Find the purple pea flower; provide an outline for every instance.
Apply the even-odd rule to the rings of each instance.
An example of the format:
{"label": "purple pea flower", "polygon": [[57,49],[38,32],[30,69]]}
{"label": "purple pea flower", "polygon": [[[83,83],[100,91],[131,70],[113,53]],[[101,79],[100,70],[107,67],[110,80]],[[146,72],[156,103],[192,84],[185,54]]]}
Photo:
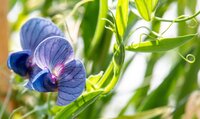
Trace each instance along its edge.
{"label": "purple pea flower", "polygon": [[[41,92],[51,92],[58,91],[57,105],[66,105],[73,101],[80,96],[85,87],[85,83],[86,75],[84,67],[81,61],[74,59],[74,53],[72,48],[69,42],[63,37],[63,33],[53,24],[49,24],[52,28],[55,27],[52,31],[48,28],[48,37],[43,37],[47,34],[45,30],[40,34],[46,34],[35,38],[36,35],[32,35],[32,37],[26,37],[29,39],[33,38],[33,41],[29,40],[28,39],[29,43],[25,40],[21,40],[21,42],[23,49],[29,49],[17,53],[11,54],[8,60],[8,64],[9,68],[13,69],[13,71],[23,76],[23,74],[28,75],[29,79],[30,79],[26,86],[27,88]],[[40,29],[44,29],[48,26],[43,25]],[[31,54],[25,53],[20,53],[28,51]],[[37,25],[33,28],[39,29]],[[24,38],[22,32],[20,37]],[[38,44],[29,45],[34,42]],[[35,33],[32,29],[32,34],[37,34]],[[25,31],[29,29],[28,25]],[[40,42],[36,41],[40,38]],[[54,33],[58,33],[55,36]],[[40,21],[44,19],[38,20]],[[23,31],[23,26],[22,29]]]}
{"label": "purple pea flower", "polygon": [[78,60],[74,59],[74,55],[73,50],[70,44],[65,38],[57,36],[53,36],[48,38],[39,44],[36,49],[34,53],[34,59],[37,65],[43,70],[38,74],[36,76],[32,81],[33,89],[38,91],[41,92],[58,91],[57,105],[64,105],[68,104],[78,98],[84,89],[86,76],[85,69],[83,65],[80,60]]}
{"label": "purple pea flower", "polygon": [[38,45],[40,43],[45,39],[51,36],[64,36],[64,35],[57,26],[54,25],[51,21],[41,18],[32,18],[23,25],[20,31],[20,42],[23,50],[21,51],[16,52],[12,53],[9,55],[7,63],[9,68],[13,70],[15,73],[20,75],[21,76],[26,76],[31,80],[34,76],[36,74],[40,71],[42,70],[36,65],[35,64],[33,60],[33,54],[35,50],[35,49]]}

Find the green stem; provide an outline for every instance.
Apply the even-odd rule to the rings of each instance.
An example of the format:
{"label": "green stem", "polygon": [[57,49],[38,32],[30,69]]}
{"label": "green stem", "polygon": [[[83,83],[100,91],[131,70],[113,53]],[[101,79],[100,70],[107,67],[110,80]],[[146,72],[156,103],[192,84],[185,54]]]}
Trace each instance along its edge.
{"label": "green stem", "polygon": [[23,109],[23,106],[18,107],[17,109],[13,110],[9,117],[9,119],[13,119],[14,114],[18,112],[19,110]]}
{"label": "green stem", "polygon": [[89,2],[93,2],[95,0],[85,0],[78,2],[75,6],[75,8],[74,6],[72,10],[69,14],[68,17],[69,17],[73,16],[79,7]]}
{"label": "green stem", "polygon": [[95,86],[93,83],[92,84],[90,80],[86,80],[87,83],[90,84],[93,90],[97,90],[96,84]]}
{"label": "green stem", "polygon": [[13,80],[12,78],[10,81],[10,86],[7,93],[5,100],[1,109],[0,115],[0,119],[2,119],[2,117],[6,108],[7,107],[12,94],[12,88],[11,84]]}
{"label": "green stem", "polygon": [[5,110],[8,105],[12,92],[12,88],[10,87],[6,96],[6,98],[3,105],[1,109],[0,115],[0,119],[1,119],[3,115]]}
{"label": "green stem", "polygon": [[122,42],[122,38],[119,33],[118,28],[115,17],[112,11],[109,9],[109,10],[111,14],[112,19],[113,17],[113,21],[115,25],[115,31],[116,41],[119,46]]}
{"label": "green stem", "polygon": [[112,72],[114,66],[113,61],[112,61],[108,67],[105,73],[99,82],[98,81],[97,87],[101,88],[106,80],[107,80],[109,76]]}
{"label": "green stem", "polygon": [[108,93],[114,88],[118,81],[120,74],[121,73],[115,73],[117,74],[113,74],[115,75],[113,76],[111,82],[107,85],[109,86],[105,86],[107,87],[104,89],[104,94],[107,94]]}
{"label": "green stem", "polygon": [[183,18],[179,18],[174,20],[169,20],[158,17],[154,17],[154,19],[159,21],[166,22],[177,22],[175,23],[179,22],[183,22],[194,18],[200,14],[200,11],[198,11],[198,12],[191,16]]}
{"label": "green stem", "polygon": [[30,111],[21,117],[21,119],[25,119],[30,115],[37,111],[38,110],[34,108],[34,109]]}
{"label": "green stem", "polygon": [[51,110],[51,99],[52,95],[51,91],[48,95],[47,102],[48,110],[52,111]]}

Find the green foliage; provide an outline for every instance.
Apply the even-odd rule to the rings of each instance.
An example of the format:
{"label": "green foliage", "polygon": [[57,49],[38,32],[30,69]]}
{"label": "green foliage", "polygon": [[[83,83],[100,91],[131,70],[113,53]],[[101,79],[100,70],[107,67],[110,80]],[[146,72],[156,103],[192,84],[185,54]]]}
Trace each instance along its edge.
{"label": "green foliage", "polygon": [[59,113],[56,113],[55,119],[67,118],[67,119],[76,117],[76,116],[86,108],[98,98],[103,91],[99,90],[100,91],[96,91],[84,94],[81,96],[74,102],[65,107],[60,109],[58,112]]}
{"label": "green foliage", "polygon": [[153,17],[153,13],[156,7],[158,0],[135,0],[136,8],[137,6],[138,11],[142,17],[143,18],[147,21],[151,21],[152,17]]}
{"label": "green foliage", "polygon": [[131,44],[131,45],[126,47],[126,50],[138,52],[155,52],[166,51],[170,50],[174,48],[176,48],[182,45],[193,38],[195,36],[197,36],[197,34],[191,34],[189,35],[181,36],[173,38],[163,38],[155,39],[154,41],[154,39],[147,41],[142,42],[137,44]]}
{"label": "green foliage", "polygon": [[[172,90],[174,89],[174,85],[175,85],[178,79],[178,77],[182,72],[183,65],[182,67],[183,60],[179,61],[178,62],[167,76],[164,80],[159,86],[159,87],[152,92],[152,93],[147,96],[138,109],[140,111],[151,109],[151,108],[163,106],[167,104],[168,100]],[[160,100],[157,100],[158,99]]]}
{"label": "green foliage", "polygon": [[[71,39],[77,53],[83,60],[87,73],[87,77],[85,90],[81,96],[71,104],[63,107],[59,106],[55,106],[56,93],[45,94],[28,91],[22,86],[25,82],[23,78],[16,75],[12,84],[12,94],[10,98],[15,105],[13,112],[5,111],[4,116],[9,117],[8,114],[13,118],[17,117],[44,118],[54,118],[58,119],[73,118],[87,119],[104,118],[104,111],[107,107],[115,99],[118,92],[114,90],[117,84],[126,79],[125,73],[131,63],[135,61],[134,57],[137,57],[141,52],[148,53],[146,70],[144,72],[144,79],[139,87],[131,93],[131,97],[121,110],[120,108],[118,114],[110,118],[123,119],[136,119],[159,118],[166,115],[178,119],[182,117],[185,113],[186,104],[189,96],[192,92],[199,89],[198,80],[198,74],[200,67],[200,45],[198,32],[199,26],[199,19],[195,18],[200,14],[200,11],[196,11],[197,0],[130,0],[119,0],[114,2],[107,0],[59,0],[55,1],[51,0],[36,1],[16,0],[10,0],[9,6],[9,10],[12,11],[14,7],[20,4],[21,10],[18,15],[15,22],[11,23],[11,35],[15,34],[19,30],[21,26],[29,17],[34,15],[46,17],[55,20],[59,16],[58,25],[67,27],[69,32],[67,38],[71,38],[70,36],[73,31],[71,30],[73,26],[65,26],[64,19],[71,25],[72,21],[79,25],[75,26],[78,30],[77,39]],[[172,57],[171,54],[165,53],[170,50],[177,53],[177,57],[173,59],[173,67],[159,85],[151,91],[150,89],[153,75],[158,61],[165,56]],[[169,31],[174,24],[177,24],[177,34],[174,38],[164,34]],[[163,18],[164,14],[171,11],[178,14],[178,18],[170,19]],[[173,4],[177,5],[177,11],[172,11],[168,8]],[[143,20],[148,21],[150,27],[140,24]],[[166,22],[171,23],[166,27],[162,24]],[[185,14],[186,9],[191,14],[187,16]],[[83,40],[83,47],[79,47],[81,42],[79,40]],[[136,34],[137,30],[143,30],[142,33]],[[132,39],[140,39],[138,44]],[[173,108],[173,113],[167,113]],[[163,32],[160,28],[165,27]],[[135,43],[129,45],[130,41]],[[132,75],[133,83],[135,77]],[[1,110],[3,103],[0,103]],[[136,37],[132,38],[133,33]],[[132,53],[130,58],[128,55]],[[128,111],[130,115],[126,115]],[[138,17],[138,12],[141,17]],[[149,32],[144,32],[145,29]],[[123,95],[128,92],[123,92]],[[132,52],[127,53],[128,50]],[[130,110],[131,107],[134,111]],[[176,48],[178,50],[172,50]]]}
{"label": "green foliage", "polygon": [[127,0],[119,0],[117,5],[116,14],[116,24],[118,28],[119,35],[123,37],[126,30],[128,19],[128,11],[129,1]]}
{"label": "green foliage", "polygon": [[172,108],[168,107],[160,107],[158,108],[157,108],[150,110],[142,112],[139,112],[133,115],[129,116],[122,116],[114,119],[150,119],[163,115],[167,114],[171,109],[172,111]]}
{"label": "green foliage", "polygon": [[107,17],[108,5],[108,1],[106,0],[100,0],[99,3],[100,7],[99,8],[99,13],[96,27],[95,32],[93,38],[91,42],[89,54],[89,58],[94,52],[96,47],[99,43],[100,42],[103,31],[104,30],[105,22],[106,21],[102,20],[102,18],[106,18]]}

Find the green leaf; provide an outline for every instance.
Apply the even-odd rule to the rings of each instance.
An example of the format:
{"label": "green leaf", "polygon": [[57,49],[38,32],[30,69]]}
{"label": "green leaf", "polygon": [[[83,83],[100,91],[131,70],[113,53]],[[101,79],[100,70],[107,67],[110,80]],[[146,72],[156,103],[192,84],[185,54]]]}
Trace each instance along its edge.
{"label": "green leaf", "polygon": [[135,0],[136,5],[136,9],[137,7],[139,14],[140,12],[141,17],[143,17],[146,21],[150,21],[151,19],[151,11],[148,7],[147,2],[146,4],[146,0]]}
{"label": "green leaf", "polygon": [[100,72],[96,75],[90,75],[87,80],[91,80],[89,81],[93,83],[94,84],[95,84],[99,81],[103,74],[103,71]]}
{"label": "green leaf", "polygon": [[184,60],[181,60],[177,62],[177,63],[167,76],[165,78],[161,84],[152,92],[145,98],[138,109],[140,111],[148,110],[153,108],[163,106],[167,104],[168,102],[169,97],[172,92],[173,91],[177,81],[178,80],[181,73],[183,73],[183,66]]}
{"label": "green leaf", "polygon": [[99,88],[104,88],[105,84],[107,84],[107,82],[110,82],[111,78],[110,78],[113,74],[114,64],[112,60],[111,62],[107,68],[104,74],[100,80],[97,85]]}
{"label": "green leaf", "polygon": [[103,91],[102,90],[98,90],[96,91],[95,91],[87,93],[87,92],[78,98],[77,100],[63,108],[56,114],[55,119],[72,119],[78,115],[80,113],[87,107],[91,104],[97,99],[98,99],[98,98]]}
{"label": "green leaf", "polygon": [[146,92],[148,91],[149,87],[149,85],[144,85],[146,86],[142,86],[137,89],[131,98],[128,102],[129,103],[125,103],[127,104],[123,107],[118,116],[120,116],[124,115],[124,114],[128,108],[133,106],[133,104],[135,108],[137,108],[139,103],[143,102],[141,101],[144,100],[146,95],[147,95]]}
{"label": "green leaf", "polygon": [[180,46],[182,45],[193,38],[195,36],[197,36],[197,34],[189,34],[191,35],[187,35],[171,38],[162,38],[155,40],[147,41],[135,44],[131,44],[131,45],[126,47],[126,50],[138,52],[152,52],[167,51]]}
{"label": "green leaf", "polygon": [[112,90],[113,90],[120,78],[120,76],[123,64],[124,63],[125,53],[124,45],[122,43],[119,47],[119,50],[118,51],[116,50],[113,57],[113,61],[112,61],[114,65],[113,70],[113,76],[109,83],[108,84],[105,88],[104,90],[104,94],[106,94],[110,92]]}
{"label": "green leaf", "polygon": [[[128,40],[129,33],[131,32],[134,25],[138,22],[138,18],[137,15],[136,15],[131,11],[130,10],[128,17],[127,27],[124,35],[124,43],[126,44]],[[131,7],[131,2],[130,5]]]}
{"label": "green leaf", "polygon": [[103,18],[107,18],[108,6],[108,0],[100,0],[99,3],[100,7],[99,5],[99,11],[97,23],[94,35],[91,43],[90,48],[89,56],[92,56],[93,52],[97,49],[95,49],[96,47],[99,43],[101,39],[102,33],[103,35],[104,28],[106,21],[101,19]]}
{"label": "green leaf", "polygon": [[[120,68],[120,66],[121,68],[124,62],[125,52],[124,45],[120,45],[116,50],[115,48],[114,57],[113,55],[114,60],[113,58],[115,66]],[[116,44],[115,46],[117,46]]]}
{"label": "green leaf", "polygon": [[81,35],[83,39],[84,43],[84,53],[87,59],[87,56],[90,49],[90,46],[93,36],[94,35],[97,24],[98,14],[99,6],[99,2],[100,1],[96,0],[93,2],[89,2],[89,3],[85,5],[85,10],[83,18],[81,25],[81,31],[82,35]]}
{"label": "green leaf", "polygon": [[86,91],[88,91],[88,92],[97,88],[96,86],[99,81],[103,75],[103,71],[102,70],[99,74],[95,75],[90,75],[86,81]]}
{"label": "green leaf", "polygon": [[152,2],[151,1],[152,5],[152,9],[150,10],[154,11],[158,2],[158,0],[151,0]]}
{"label": "green leaf", "polygon": [[158,2],[158,0],[135,0],[136,7],[138,10],[141,16],[142,17],[147,21],[151,21],[153,11],[154,11]]}
{"label": "green leaf", "polygon": [[196,61],[192,64],[187,67],[187,72],[186,72],[181,76],[185,77],[182,79],[182,85],[179,86],[179,90],[180,90],[179,94],[176,96],[178,97],[177,100],[177,109],[176,109],[174,114],[174,118],[176,118],[183,114],[184,112],[185,106],[185,102],[186,104],[185,100],[188,96],[191,93],[195,90],[199,89],[198,80],[199,80],[198,75],[200,67],[200,41],[199,43],[200,38],[198,38],[196,43],[197,45],[194,52],[194,56],[196,57]]}
{"label": "green leaf", "polygon": [[135,113],[137,114],[130,116],[122,116],[114,119],[152,119],[152,118],[166,114],[169,114],[167,113],[173,109],[170,107],[161,107],[153,109],[147,111]]}
{"label": "green leaf", "polygon": [[116,22],[118,29],[119,34],[122,38],[123,37],[127,26],[128,18],[128,10],[129,0],[119,0],[117,5],[116,12]]}

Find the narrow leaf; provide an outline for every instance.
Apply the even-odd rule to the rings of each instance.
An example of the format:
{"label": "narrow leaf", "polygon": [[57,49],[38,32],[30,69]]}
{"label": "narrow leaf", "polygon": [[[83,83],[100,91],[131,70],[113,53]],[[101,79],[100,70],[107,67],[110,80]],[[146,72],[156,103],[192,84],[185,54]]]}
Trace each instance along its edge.
{"label": "narrow leaf", "polygon": [[141,104],[138,109],[138,111],[142,111],[151,109],[157,107],[163,106],[167,104],[168,102],[169,97],[174,89],[178,79],[179,79],[180,74],[183,72],[183,65],[182,65],[184,61],[185,60],[181,60],[179,61],[178,61],[176,65],[174,67],[164,79],[162,83],[153,91],[145,98]]}
{"label": "narrow leaf", "polygon": [[189,34],[191,35],[187,35],[171,38],[161,38],[157,40],[155,40],[147,41],[135,44],[131,44],[131,45],[126,47],[126,50],[138,52],[152,52],[167,51],[180,46],[182,45],[193,38],[195,36],[197,36],[197,34]]}
{"label": "narrow leaf", "polygon": [[157,3],[158,5],[158,0],[151,0],[152,2],[152,9],[150,10],[154,11],[156,7]]}
{"label": "narrow leaf", "polygon": [[91,75],[87,78],[86,83],[86,89],[88,92],[94,90],[95,89],[98,82],[101,78],[103,75],[103,71],[102,71],[96,75]]}
{"label": "narrow leaf", "polygon": [[87,93],[86,93],[81,96],[74,102],[70,104],[62,109],[56,114],[55,119],[72,119],[78,115],[80,113],[87,107],[91,104],[97,99],[98,99],[98,98],[103,91],[102,90],[98,90],[93,92]]}
{"label": "narrow leaf", "polygon": [[172,108],[170,107],[160,107],[158,108],[152,109],[147,111],[136,113],[135,115],[129,116],[122,116],[114,119],[151,119],[158,116],[166,114],[170,113],[168,112],[172,110]]}
{"label": "narrow leaf", "polygon": [[117,5],[116,14],[116,22],[118,29],[119,34],[122,38],[123,37],[127,26],[128,18],[128,9],[129,1],[127,0],[119,0]]}
{"label": "narrow leaf", "polygon": [[90,75],[87,80],[89,80],[94,84],[96,84],[102,76],[103,75],[103,71],[100,72],[96,75]]}
{"label": "narrow leaf", "polygon": [[135,0],[136,8],[137,8],[139,13],[140,13],[141,17],[147,21],[151,21],[152,15],[152,14],[154,11],[158,2],[158,0]]}
{"label": "narrow leaf", "polygon": [[137,8],[139,13],[140,13],[141,17],[147,21],[150,21],[151,19],[151,7],[150,9],[148,8],[152,6],[151,5],[147,6],[149,5],[146,5],[150,3],[145,1],[147,0],[135,0],[136,8]]}
{"label": "narrow leaf", "polygon": [[96,47],[99,43],[101,39],[102,33],[103,33],[106,21],[101,19],[103,18],[107,18],[108,4],[108,0],[100,0],[99,3],[100,5],[97,23],[95,31],[91,44],[90,49],[89,56],[91,56],[95,50]]}

